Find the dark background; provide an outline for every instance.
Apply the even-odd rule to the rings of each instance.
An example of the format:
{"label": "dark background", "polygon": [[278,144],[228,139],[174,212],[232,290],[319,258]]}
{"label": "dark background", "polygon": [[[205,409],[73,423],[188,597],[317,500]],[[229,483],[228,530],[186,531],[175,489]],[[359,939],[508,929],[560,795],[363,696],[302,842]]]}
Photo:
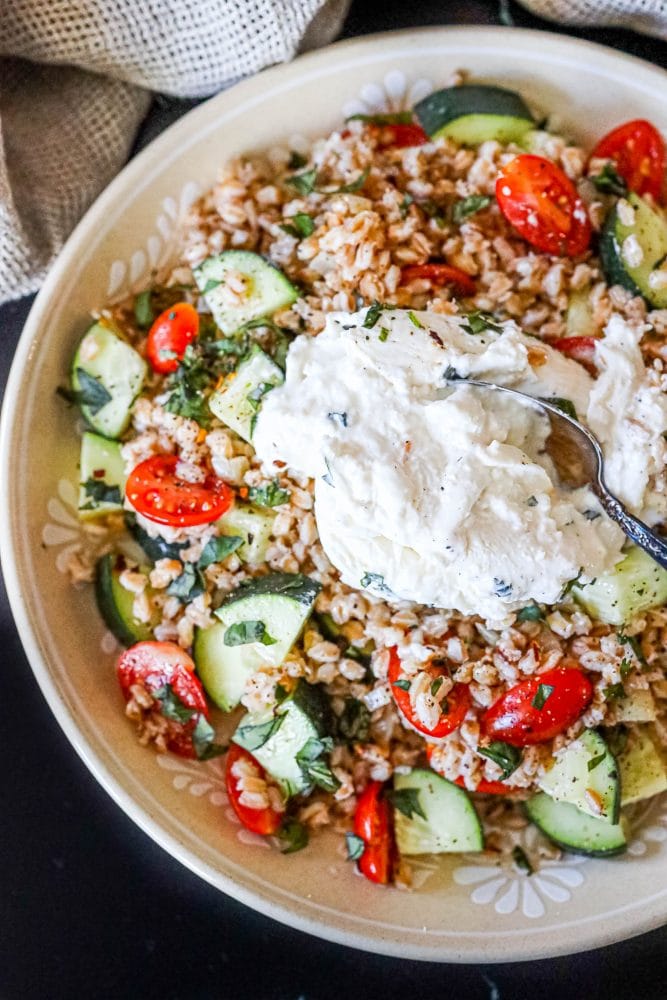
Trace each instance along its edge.
{"label": "dark background", "polygon": [[[4,589],[0,589],[0,645],[4,665],[0,725],[4,750],[0,773],[0,1000],[141,998],[167,1000],[325,1000],[455,996],[464,1000],[539,1000],[642,998],[667,998],[667,929],[588,954],[534,963],[493,966],[446,966],[388,959],[332,945],[281,926],[227,898],[187,871],[136,828],[97,784],[68,744],[36,686],[11,618]],[[428,24],[459,23],[497,24],[504,9],[519,26],[559,29],[531,16],[515,4],[466,0],[369,3],[355,0],[346,22],[343,36]],[[666,65],[667,44],[619,30],[591,29],[573,33]],[[0,308],[3,351],[0,360],[0,387],[4,389],[13,350],[32,301],[27,299]],[[139,148],[185,111],[190,103],[157,98],[136,144]]]}

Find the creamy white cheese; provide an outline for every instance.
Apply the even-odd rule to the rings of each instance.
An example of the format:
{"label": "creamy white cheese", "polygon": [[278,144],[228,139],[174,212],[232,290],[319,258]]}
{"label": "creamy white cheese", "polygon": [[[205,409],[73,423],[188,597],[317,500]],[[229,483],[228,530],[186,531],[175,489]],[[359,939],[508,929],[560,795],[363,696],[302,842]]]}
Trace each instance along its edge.
{"label": "creamy white cheese", "polygon": [[[315,513],[323,548],[347,584],[385,595],[482,616],[498,624],[530,599],[553,604],[572,578],[592,579],[619,559],[624,537],[586,489],[568,493],[555,485],[551,462],[543,451],[549,424],[538,410],[497,393],[461,386],[443,395],[445,369],[451,367],[461,376],[478,376],[522,389],[536,396],[569,398],[601,437],[611,463],[610,483],[637,510],[641,510],[650,470],[660,461],[652,442],[667,424],[667,405],[651,391],[643,402],[636,338],[615,320],[600,354],[603,373],[597,383],[576,363],[522,333],[514,323],[504,323],[500,334],[490,330],[474,335],[465,331],[465,318],[387,309],[370,330],[363,325],[367,312],[331,315],[319,337],[299,336],[289,349],[285,383],[265,397],[252,442],[267,467],[278,459],[297,473],[315,478]],[[634,428],[639,415],[654,422],[650,436]],[[631,477],[623,470],[631,454]]]}

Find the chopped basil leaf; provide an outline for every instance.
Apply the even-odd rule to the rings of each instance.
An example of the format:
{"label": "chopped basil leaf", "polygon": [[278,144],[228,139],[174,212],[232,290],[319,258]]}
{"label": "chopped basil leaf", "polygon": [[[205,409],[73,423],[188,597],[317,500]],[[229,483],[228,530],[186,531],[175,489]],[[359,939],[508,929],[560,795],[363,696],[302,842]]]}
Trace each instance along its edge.
{"label": "chopped basil leaf", "polygon": [[532,603],[519,610],[516,615],[516,620],[520,622],[527,621],[538,621],[543,619],[543,614],[537,603]]}
{"label": "chopped basil leaf", "polygon": [[435,679],[431,684],[430,688],[430,692],[431,696],[435,698],[443,683],[445,679],[441,676]]}
{"label": "chopped basil leaf", "polygon": [[345,121],[350,121],[359,120],[365,123],[377,125],[412,124],[414,120],[412,111],[403,111],[395,113],[381,113],[368,115],[368,114],[357,113],[347,117]]}
{"label": "chopped basil leaf", "polygon": [[298,239],[305,238],[311,235],[315,229],[315,224],[311,216],[305,213],[298,213],[293,216],[289,217],[289,222],[281,224],[280,228],[285,232]]}
{"label": "chopped basil leaf", "polygon": [[545,402],[549,403],[569,417],[576,420],[578,419],[575,407],[572,401],[566,398],[558,397],[545,398]]}
{"label": "chopped basil leaf", "polygon": [[464,320],[461,327],[463,331],[472,335],[477,335],[487,330],[498,333],[502,333],[503,329],[498,323],[493,315],[482,310],[474,310],[463,314]]}
{"label": "chopped basil leaf", "polygon": [[621,633],[617,633],[617,638],[620,643],[629,645],[636,658],[643,667],[647,667],[648,665],[646,658],[644,655],[639,642],[635,636],[628,636]]}
{"label": "chopped basil leaf", "polygon": [[202,290],[202,294],[205,295],[219,287],[222,282],[220,279],[209,278],[206,282],[204,287]]}
{"label": "chopped basil leaf", "polygon": [[348,742],[362,742],[367,741],[370,733],[370,713],[365,704],[353,697],[345,699],[343,712],[337,720],[337,735],[342,739]]}
{"label": "chopped basil leaf", "polygon": [[554,690],[554,686],[540,683],[531,702],[532,706],[541,711]]}
{"label": "chopped basil leaf", "polygon": [[258,412],[262,398],[270,391],[274,388],[273,383],[261,382],[253,388],[253,390],[247,395],[246,399],[252,409],[256,412]]}
{"label": "chopped basil leaf", "polygon": [[83,485],[85,496],[90,500],[80,509],[94,509],[94,507],[102,503],[121,504],[122,501],[120,489],[117,485],[111,485],[107,483],[102,479],[89,478]]}
{"label": "chopped basil leaf", "polygon": [[278,480],[273,481],[258,487],[250,487],[248,493],[248,498],[251,502],[264,507],[271,508],[288,502],[291,495],[289,491],[280,487]]}
{"label": "chopped basil leaf", "polygon": [[607,755],[606,752],[603,752],[598,755],[594,757],[587,762],[587,768],[588,772],[590,772],[597,768],[605,759]]}
{"label": "chopped basil leaf", "polygon": [[400,689],[404,691],[409,691],[411,687],[411,682],[407,679],[402,679],[402,678],[392,682],[392,686]]}
{"label": "chopped basil leaf", "polygon": [[316,168],[313,168],[300,174],[296,174],[286,178],[285,184],[293,188],[300,194],[306,196],[314,191],[317,174]]}
{"label": "chopped basil leaf", "polygon": [[608,161],[604,165],[601,171],[596,175],[590,176],[590,180],[598,191],[621,196],[627,195],[628,189],[626,182],[618,173],[612,161]]}
{"label": "chopped basil leaf", "polygon": [[390,334],[390,330],[386,327],[381,327],[378,338],[380,342],[386,342]]}
{"label": "chopped basil leaf", "polygon": [[335,792],[340,786],[340,781],[335,777],[327,763],[323,758],[324,754],[329,753],[333,748],[333,740],[329,737],[318,739],[311,736],[296,755],[296,761],[301,769],[304,776],[311,784],[330,792]]}
{"label": "chopped basil leaf", "polygon": [[534,869],[524,849],[519,845],[515,845],[512,851],[512,859],[517,868],[530,876],[534,873]]}
{"label": "chopped basil leaf", "polygon": [[285,854],[296,852],[306,847],[309,841],[309,834],[306,826],[292,817],[288,817],[283,820],[275,838],[281,852]]}
{"label": "chopped basil leaf", "polygon": [[289,695],[289,691],[282,684],[278,683],[275,688],[275,696],[276,704],[280,705]]}
{"label": "chopped basil leaf", "polygon": [[112,397],[107,389],[98,378],[92,376],[81,367],[76,367],[76,374],[79,384],[79,389],[73,393],[74,400],[89,410],[92,415],[97,414],[105,405],[111,401]]}
{"label": "chopped basil leaf", "polygon": [[415,326],[420,329],[424,329],[424,325],[415,314],[413,311],[408,311],[408,317],[413,324]]}
{"label": "chopped basil leaf", "polygon": [[362,327],[368,329],[370,329],[374,327],[383,311],[392,310],[396,308],[395,306],[384,304],[376,300],[368,307]]}
{"label": "chopped basil leaf", "polygon": [[166,591],[168,595],[177,597],[181,602],[186,603],[205,592],[206,586],[200,569],[196,567],[191,563],[185,563],[181,574],[169,584]]}
{"label": "chopped basil leaf", "polygon": [[151,693],[155,699],[160,702],[160,711],[164,718],[181,723],[185,723],[191,720],[196,713],[194,709],[188,707],[184,703],[176,694],[173,689],[170,683],[165,685],[152,691]]}
{"label": "chopped basil leaf", "polygon": [[228,646],[236,646],[259,642],[265,645],[270,645],[274,644],[278,641],[270,636],[267,631],[264,622],[257,620],[245,620],[230,625],[225,632],[223,639],[224,644]]}
{"label": "chopped basil leaf", "polygon": [[502,770],[502,778],[505,779],[511,775],[520,765],[522,758],[522,751],[518,748],[501,741],[493,741],[486,747],[478,747],[478,753],[494,761]]}
{"label": "chopped basil leaf", "polygon": [[342,427],[345,428],[347,427],[347,412],[340,412],[332,411],[327,414],[328,419]]}
{"label": "chopped basil leaf", "polygon": [[221,744],[215,743],[215,731],[203,714],[199,714],[195,727],[192,732],[192,741],[196,756],[199,761],[204,761],[212,759],[220,755],[226,751],[227,747]]}
{"label": "chopped basil leaf", "polygon": [[493,578],[493,591],[494,595],[502,599],[511,597],[513,590],[513,585],[504,581],[504,580],[497,578]]}
{"label": "chopped basil leaf", "polygon": [[410,205],[414,202],[414,198],[408,193],[406,193],[403,198],[399,206],[399,210],[402,218],[405,218],[407,214]]}
{"label": "chopped basil leaf", "polygon": [[288,168],[292,170],[296,170],[301,168],[306,165],[308,161],[307,158],[297,151],[291,151],[288,164]]}
{"label": "chopped basil leaf", "polygon": [[135,297],[134,304],[134,315],[137,326],[142,329],[146,329],[151,326],[155,317],[151,299],[152,293],[150,289],[141,292]]}
{"label": "chopped basil leaf", "polygon": [[327,194],[329,195],[347,193],[353,193],[361,189],[364,185],[370,173],[370,167],[367,167],[355,180],[336,189],[323,191],[318,189],[319,193]]}
{"label": "chopped basil leaf", "polygon": [[214,340],[200,334],[195,343],[188,345],[175,372],[169,375],[167,385],[170,390],[170,394],[165,404],[165,409],[169,412],[194,420],[204,427],[208,426],[211,418],[205,393],[212,388],[219,377],[232,371],[235,367],[239,356],[247,351],[247,338],[221,338]]}
{"label": "chopped basil leaf", "polygon": [[415,814],[426,820],[427,818],[424,812],[419,799],[419,790],[416,788],[405,788],[401,789],[387,791],[387,797],[398,811],[405,815],[409,820]]}
{"label": "chopped basil leaf", "polygon": [[443,377],[445,381],[461,380],[461,376],[454,367],[450,365],[446,369]]}
{"label": "chopped basil leaf", "polygon": [[219,755],[225,751],[225,747],[214,742],[215,732],[209,722],[202,713],[188,707],[176,694],[169,683],[152,691],[153,697],[160,702],[160,711],[164,718],[182,724],[186,724],[196,716],[196,724],[192,730],[191,735],[194,750],[198,760],[207,760]]}
{"label": "chopped basil leaf", "polygon": [[606,700],[619,700],[625,698],[625,690],[622,682],[607,686],[604,690],[604,696]]}
{"label": "chopped basil leaf", "polygon": [[452,214],[453,221],[459,225],[463,220],[488,207],[491,202],[491,197],[486,195],[472,195],[456,202],[453,207]]}
{"label": "chopped basil leaf", "polygon": [[366,846],[363,839],[351,831],[347,831],[345,835],[347,851],[347,856],[348,860],[356,861],[359,860],[364,852]]}
{"label": "chopped basil leaf", "polygon": [[243,742],[242,744],[245,749],[251,752],[260,748],[276,733],[282,724],[286,716],[284,714],[274,716],[266,722],[257,725],[247,724],[240,726],[237,731]]}
{"label": "chopped basil leaf", "polygon": [[242,545],[244,541],[243,537],[221,535],[210,539],[204,548],[198,560],[198,567],[202,570],[215,563],[221,562]]}
{"label": "chopped basil leaf", "polygon": [[625,679],[631,671],[633,666],[627,659],[623,658],[620,666],[620,670],[621,678]]}
{"label": "chopped basil leaf", "polygon": [[427,200],[417,203],[427,216],[435,221],[439,228],[444,228],[446,221],[441,207],[431,200]]}

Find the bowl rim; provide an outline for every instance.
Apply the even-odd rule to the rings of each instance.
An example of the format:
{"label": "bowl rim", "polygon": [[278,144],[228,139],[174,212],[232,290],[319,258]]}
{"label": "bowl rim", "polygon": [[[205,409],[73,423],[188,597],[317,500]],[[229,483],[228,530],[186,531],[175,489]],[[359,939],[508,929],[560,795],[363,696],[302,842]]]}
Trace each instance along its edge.
{"label": "bowl rim", "polygon": [[118,196],[131,182],[146,182],[147,168],[160,160],[162,170],[181,155],[175,140],[181,132],[201,133],[215,128],[219,114],[230,104],[252,94],[259,79],[266,89],[307,69],[315,69],[342,56],[359,54],[365,64],[364,51],[379,47],[378,61],[385,61],[387,45],[420,48],[426,38],[432,48],[456,37],[470,39],[470,49],[497,48],[501,38],[503,46],[539,45],[544,57],[572,56],[574,50],[620,80],[630,71],[635,81],[644,79],[647,87],[664,84],[667,73],[657,65],[600,44],[554,32],[510,27],[470,25],[436,25],[366,35],[340,41],[249,77],[203,102],[173,123],[132,159],[92,203],[63,246],[32,306],[18,342],[7,383],[0,419],[0,500],[7,515],[0,520],[0,554],[10,607],[29,663],[40,688],[60,727],[92,775],[133,822],[161,847],[193,872],[224,893],[286,925],[346,946],[398,957],[429,961],[477,963],[523,961],[576,953],[642,934],[667,922],[667,890],[631,905],[627,908],[648,907],[634,916],[630,930],[620,922],[612,929],[605,928],[604,917],[574,921],[574,925],[594,924],[580,939],[546,943],[542,938],[560,925],[525,931],[523,952],[513,954],[502,933],[459,951],[455,946],[429,943],[428,933],[420,943],[393,940],[336,924],[320,916],[272,898],[269,890],[244,885],[204,860],[160,824],[160,820],[143,807],[103,761],[100,752],[82,732],[44,657],[22,590],[14,509],[12,505],[11,472],[20,413],[19,393],[51,301],[70,270],[75,253],[83,251],[99,217],[117,204]]}

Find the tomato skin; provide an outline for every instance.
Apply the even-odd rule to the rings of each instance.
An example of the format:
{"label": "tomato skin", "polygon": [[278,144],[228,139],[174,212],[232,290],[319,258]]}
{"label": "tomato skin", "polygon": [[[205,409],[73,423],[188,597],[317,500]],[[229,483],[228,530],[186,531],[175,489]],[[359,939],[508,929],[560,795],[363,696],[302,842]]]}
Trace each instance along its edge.
{"label": "tomato skin", "polygon": [[[400,678],[401,670],[401,663],[396,647],[390,647],[389,655],[388,679],[390,683],[392,694],[399,710],[413,728],[423,735],[431,739],[441,739],[457,729],[463,721],[471,704],[471,699],[468,686],[464,684],[455,684],[445,699],[448,705],[448,712],[442,715],[434,730],[429,730],[415,717],[411,703],[409,692],[395,686],[395,682]],[[432,667],[427,671],[433,675],[434,681],[437,677],[448,675],[444,668]]]}
{"label": "tomato skin", "polygon": [[[199,330],[199,316],[192,304],[181,302],[167,309],[156,318],[149,331],[146,344],[146,355],[154,371],[160,374],[167,374],[175,371],[188,346],[197,335]],[[162,352],[175,353],[177,357],[163,357]]]}
{"label": "tomato skin", "polygon": [[[129,701],[132,696],[131,687],[136,684],[141,684],[150,693],[169,685],[179,700],[188,708],[208,719],[208,708],[202,685],[194,673],[195,665],[191,657],[176,643],[169,642],[143,641],[131,646],[121,654],[117,663],[117,677],[125,700]],[[184,723],[169,720],[168,749],[181,757],[196,758],[191,734],[197,723],[197,714]],[[160,703],[156,698],[154,706],[159,707]]]}
{"label": "tomato skin", "polygon": [[[508,796],[515,793],[517,789],[510,788],[500,781],[489,781],[482,779],[475,790],[476,793]],[[458,786],[465,789],[466,787],[463,777],[459,777],[453,782]]]}
{"label": "tomato skin", "polygon": [[591,236],[591,224],[584,204],[572,182],[561,169],[549,160],[532,154],[521,154],[504,166],[496,181],[495,193],[500,210],[506,219],[526,241],[541,251],[554,255],[578,256],[588,248]]}
{"label": "tomato skin", "polygon": [[[577,720],[591,702],[593,695],[593,686],[583,672],[576,668],[557,667],[518,683],[497,700],[481,717],[482,733],[493,740],[499,740],[514,746],[523,747],[548,741],[565,730]],[[531,704],[541,684],[554,687],[541,710]]]}
{"label": "tomato skin", "polygon": [[475,281],[470,275],[455,266],[444,263],[427,263],[420,265],[410,265],[403,268],[401,272],[401,283],[405,284],[418,279],[429,280],[433,286],[440,287],[451,284],[461,296],[473,296],[477,290]]}
{"label": "tomato skin", "polygon": [[393,871],[396,853],[393,826],[393,813],[389,801],[382,796],[383,782],[371,781],[358,798],[354,819],[354,833],[364,841],[366,846],[363,853],[357,862],[360,872],[369,880],[379,884],[388,885],[393,879]]}
{"label": "tomato skin", "polygon": [[552,342],[550,346],[572,359],[585,364],[594,364],[595,360],[595,348],[598,338],[587,336],[570,336],[572,337],[560,338]]}
{"label": "tomato skin", "polygon": [[617,127],[603,137],[592,151],[590,159],[611,159],[618,174],[624,179],[630,190],[640,195],[648,194],[659,201],[665,177],[666,155],[665,142],[656,128],[646,120],[639,119],[627,122]]}
{"label": "tomato skin", "polygon": [[228,485],[212,474],[208,474],[201,483],[192,483],[178,476],[177,471],[179,460],[176,455],[156,455],[143,461],[132,470],[126,482],[126,496],[133,508],[151,521],[175,527],[186,527],[210,523],[216,520],[232,506],[234,493]]}
{"label": "tomato skin", "polygon": [[276,834],[283,820],[283,815],[270,807],[262,809],[255,809],[243,804],[239,801],[240,795],[237,778],[232,774],[232,768],[235,762],[241,759],[253,764],[264,778],[265,773],[264,769],[250,753],[236,744],[231,743],[226,757],[226,788],[229,799],[236,815],[244,827],[254,833],[266,836]]}
{"label": "tomato skin", "polygon": [[379,126],[380,130],[380,136],[378,144],[379,148],[405,148],[423,145],[429,141],[429,137],[419,124],[413,123],[397,123]]}

